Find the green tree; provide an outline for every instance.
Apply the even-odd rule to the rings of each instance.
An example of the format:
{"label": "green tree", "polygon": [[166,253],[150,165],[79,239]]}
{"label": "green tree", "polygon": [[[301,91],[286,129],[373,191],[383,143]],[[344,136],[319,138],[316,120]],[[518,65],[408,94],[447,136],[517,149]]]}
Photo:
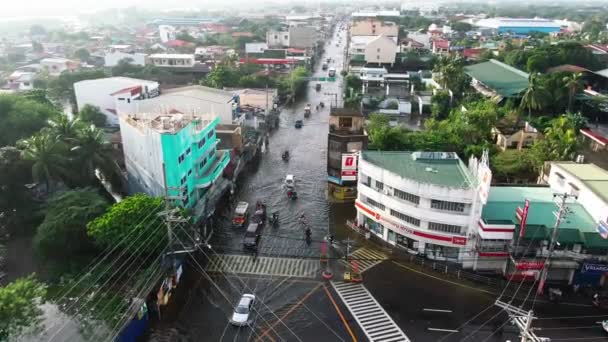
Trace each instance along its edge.
{"label": "green tree", "polygon": [[90,53],[87,49],[83,48],[79,48],[81,49],[76,50],[73,55],[74,57],[75,58],[82,61],[88,61],[90,57]]}
{"label": "green tree", "polygon": [[29,162],[23,160],[21,156],[21,151],[14,147],[10,146],[0,147],[0,230],[4,230],[13,233],[21,233],[28,223],[32,218],[31,214],[35,206],[25,185],[31,182],[31,166]]}
{"label": "green tree", "polygon": [[525,91],[523,95],[519,106],[523,109],[527,109],[528,113],[528,121],[532,120],[531,119],[531,111],[539,111],[543,109],[546,103],[547,99],[547,94],[545,89],[540,83],[538,74],[530,74],[528,82],[528,86]]}
{"label": "green tree", "polygon": [[353,92],[360,93],[362,90],[363,81],[357,76],[348,74],[344,79],[345,85],[345,89],[348,95],[349,88],[350,90],[351,88]]}
{"label": "green tree", "polygon": [[[102,215],[87,224],[87,233],[101,246],[118,246],[122,250],[126,250],[130,252],[135,252],[140,249],[149,253],[160,252],[167,244],[167,233],[163,226],[163,220],[157,215],[163,208],[163,199],[158,197],[152,197],[142,194],[136,194],[136,195],[128,197],[122,201],[114,204]],[[141,239],[148,242],[135,244],[130,243],[135,239]]]}
{"label": "green tree", "polygon": [[74,114],[77,107],[73,84],[76,82],[86,80],[103,78],[108,77],[103,70],[81,70],[83,71],[65,72],[61,73],[57,78],[50,81],[48,86],[49,92],[49,96],[57,101],[69,101],[72,107]]}
{"label": "green tree", "polygon": [[545,161],[551,161],[572,160],[578,148],[578,142],[577,138],[578,132],[574,118],[573,116],[564,115],[551,120],[551,125],[545,129],[544,134],[542,139],[537,140],[532,149],[534,163],[536,168],[540,171]]}
{"label": "green tree", "polygon": [[45,131],[41,131],[27,139],[19,142],[19,146],[23,152],[23,159],[32,163],[32,175],[35,182],[44,182],[46,186],[46,191],[51,192],[53,183],[66,179],[68,172],[66,168],[67,162],[67,155],[64,144],[57,137]]}
{"label": "green tree", "polygon": [[221,89],[225,87],[233,86],[237,85],[239,80],[239,76],[234,68],[224,63],[220,63],[213,68],[201,82],[201,84],[211,87]]}
{"label": "green tree", "polygon": [[439,91],[431,97],[431,112],[433,117],[437,120],[442,120],[447,118],[450,112],[451,108],[451,98],[448,92],[444,91]]}
{"label": "green tree", "polygon": [[83,122],[90,123],[98,127],[106,127],[106,117],[101,111],[98,107],[88,104],[81,108],[78,114],[78,118]]}
{"label": "green tree", "polygon": [[38,226],[34,241],[34,247],[39,257],[69,260],[78,256],[89,253],[95,249],[94,243],[87,234],[86,227],[87,223],[104,213],[108,206],[108,201],[95,189],[88,188],[67,191],[54,196],[46,203],[44,221]]}
{"label": "green tree", "polygon": [[457,22],[451,25],[451,30],[464,33],[465,32],[471,31],[473,28],[473,26],[471,24],[463,22]]}
{"label": "green tree", "polygon": [[0,146],[13,145],[20,139],[31,136],[34,133],[45,127],[49,119],[60,115],[55,108],[49,105],[40,103],[29,98],[12,95],[0,95]]}
{"label": "green tree", "polygon": [[550,57],[546,52],[542,51],[543,52],[535,53],[529,57],[526,64],[528,73],[532,73],[539,72],[544,72],[551,66]]}
{"label": "green tree", "polygon": [[105,138],[103,130],[99,129],[94,126],[84,126],[77,131],[76,137],[73,141],[71,150],[79,167],[85,172],[84,178],[87,179],[89,184],[97,184],[95,170],[100,170],[104,176],[113,178],[118,171],[118,167],[114,161],[112,154],[113,150],[110,144]]}
{"label": "green tree", "polygon": [[48,127],[45,131],[52,136],[62,142],[68,147],[76,138],[79,130],[83,124],[78,118],[74,119],[70,119],[65,115],[60,115],[48,121]]}
{"label": "green tree", "polygon": [[297,97],[303,95],[306,90],[307,84],[308,70],[303,67],[297,67],[279,81],[280,86],[279,90],[285,93],[295,102]]}
{"label": "green tree", "polygon": [[131,58],[124,58],[120,60],[119,60],[116,65],[112,67],[111,72],[112,76],[124,76],[128,74],[131,74],[140,72],[142,68],[142,67],[139,66],[132,63],[135,61]]}
{"label": "green tree", "polygon": [[568,112],[572,111],[572,106],[575,96],[582,88],[582,74],[577,72],[563,78],[564,85],[568,90]]}
{"label": "green tree", "polygon": [[534,166],[531,154],[527,151],[521,151],[514,149],[509,149],[494,155],[491,159],[491,164],[496,182],[515,183],[530,183],[535,181],[537,174],[534,170]]}
{"label": "green tree", "polygon": [[43,310],[40,307],[42,300],[46,295],[46,288],[31,275],[30,277],[18,279],[0,288],[0,340],[7,340],[18,335],[29,328],[38,326],[42,321]]}
{"label": "green tree", "polygon": [[186,31],[181,31],[176,35],[176,39],[179,40],[185,41],[187,42],[196,43],[198,42],[196,38],[194,37]]}

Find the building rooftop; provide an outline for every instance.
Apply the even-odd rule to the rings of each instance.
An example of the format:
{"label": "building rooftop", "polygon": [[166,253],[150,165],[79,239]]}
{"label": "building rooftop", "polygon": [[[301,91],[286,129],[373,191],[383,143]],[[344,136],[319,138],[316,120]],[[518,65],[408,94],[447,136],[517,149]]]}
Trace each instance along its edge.
{"label": "building rooftop", "polygon": [[217,106],[222,106],[231,102],[234,98],[234,94],[223,90],[200,86],[188,86],[165,90],[159,96],[152,98],[138,101],[137,109],[139,113],[155,113],[160,114],[169,113],[172,111],[189,115],[196,115],[217,114],[221,109]]}
{"label": "building rooftop", "polygon": [[501,27],[519,27],[524,28],[529,27],[533,28],[544,27],[556,28],[557,29],[561,28],[561,25],[552,20],[548,19],[536,18],[513,18],[498,17],[492,18],[482,19],[474,23],[477,26],[493,28],[497,29]]}
{"label": "building rooftop", "polygon": [[342,108],[332,107],[330,110],[330,116],[334,116],[353,117],[363,117],[363,115],[360,110],[351,109],[347,108]]}
{"label": "building rooftop", "polygon": [[194,59],[194,54],[166,54],[160,53],[162,54],[152,54],[148,57],[151,58],[161,58],[180,59]]}
{"label": "building rooftop", "polygon": [[108,77],[98,79],[86,80],[75,82],[75,84],[94,84],[99,85],[104,84],[111,85],[115,85],[117,89],[115,90],[117,91],[135,86],[142,85],[147,85],[151,87],[158,87],[158,82],[127,77]]}
{"label": "building rooftop", "polygon": [[552,166],[557,166],[575,178],[579,179],[586,186],[598,196],[608,203],[608,171],[605,170],[594,164],[584,164],[572,162],[552,162]]}
{"label": "building rooftop", "polygon": [[361,154],[363,160],[382,168],[403,178],[413,179],[419,182],[454,188],[460,188],[469,189],[473,187],[473,178],[466,167],[455,153],[447,152],[421,152],[363,151]]}
{"label": "building rooftop", "polygon": [[[540,240],[549,239],[556,220],[553,212],[557,210],[557,206],[553,200],[553,190],[548,187],[499,187],[493,186],[490,190],[487,203],[483,208],[481,217],[487,224],[516,224],[516,235],[519,230],[519,221],[516,215],[517,207],[523,208],[526,198],[530,202],[524,238]],[[582,243],[591,248],[608,248],[608,240],[598,239],[599,235],[596,231],[596,223],[580,203],[569,203],[568,207],[571,211],[559,226],[558,242],[565,244]]]}
{"label": "building rooftop", "polygon": [[488,61],[476,64],[465,67],[465,72],[470,76],[490,88],[501,96],[506,97],[517,96],[527,88],[528,82],[529,74],[496,60],[492,59]]}

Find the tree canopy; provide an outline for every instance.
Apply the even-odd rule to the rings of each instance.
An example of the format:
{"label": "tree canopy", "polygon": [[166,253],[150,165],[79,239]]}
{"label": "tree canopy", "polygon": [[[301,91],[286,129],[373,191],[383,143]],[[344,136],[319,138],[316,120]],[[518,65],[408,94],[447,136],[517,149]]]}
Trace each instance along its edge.
{"label": "tree canopy", "polygon": [[43,258],[51,258],[67,260],[96,250],[92,240],[87,234],[86,227],[87,223],[104,213],[108,206],[108,201],[100,195],[98,189],[88,188],[72,190],[60,193],[52,197],[46,204],[44,211],[44,220],[38,227],[34,241],[34,246],[38,255]]}
{"label": "tree canopy", "polygon": [[[164,221],[157,215],[163,208],[163,199],[158,197],[153,197],[143,194],[137,194],[126,198],[122,201],[114,204],[102,215],[87,224],[87,233],[102,247],[118,245],[121,250],[126,250],[129,252],[135,252],[139,249],[149,253],[158,252],[162,250],[167,244],[167,232],[162,226]],[[131,243],[136,240],[140,242],[136,244]]]}
{"label": "tree canopy", "polygon": [[18,279],[0,288],[0,340],[9,340],[11,336],[17,336],[28,328],[37,326],[42,320],[42,312],[40,305],[44,296],[46,296],[46,288],[32,276],[25,278]]}
{"label": "tree canopy", "polygon": [[30,136],[44,127],[49,119],[59,115],[58,111],[53,107],[28,98],[14,95],[0,95],[0,146],[14,145],[19,140]]}
{"label": "tree canopy", "polygon": [[106,117],[101,111],[98,107],[93,106],[89,104],[82,107],[78,113],[78,117],[81,121],[93,124],[97,127],[105,127],[106,123]]}

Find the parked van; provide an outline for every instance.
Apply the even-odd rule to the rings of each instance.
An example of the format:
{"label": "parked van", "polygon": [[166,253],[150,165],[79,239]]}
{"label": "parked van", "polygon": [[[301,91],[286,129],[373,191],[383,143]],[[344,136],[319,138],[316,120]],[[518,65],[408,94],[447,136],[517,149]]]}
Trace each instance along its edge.
{"label": "parked van", "polygon": [[329,68],[328,75],[330,77],[335,77],[336,73],[336,69],[334,67],[330,67],[332,68]]}
{"label": "parked van", "polygon": [[261,229],[261,225],[257,223],[250,223],[245,233],[243,242],[244,248],[249,249],[256,249],[259,242],[261,236],[260,231]]}

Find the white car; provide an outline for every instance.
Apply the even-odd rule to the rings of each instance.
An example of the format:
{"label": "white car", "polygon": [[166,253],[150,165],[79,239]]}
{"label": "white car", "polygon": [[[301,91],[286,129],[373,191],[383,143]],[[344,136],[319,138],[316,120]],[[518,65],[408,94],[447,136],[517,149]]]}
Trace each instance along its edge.
{"label": "white car", "polygon": [[237,326],[242,326],[250,324],[251,320],[249,318],[251,312],[253,308],[255,301],[255,296],[251,294],[243,294],[238,304],[235,308],[234,312],[231,319],[230,318],[230,323]]}
{"label": "white car", "polygon": [[288,174],[285,179],[284,183],[287,188],[289,189],[293,189],[295,186],[295,179],[294,175]]}

